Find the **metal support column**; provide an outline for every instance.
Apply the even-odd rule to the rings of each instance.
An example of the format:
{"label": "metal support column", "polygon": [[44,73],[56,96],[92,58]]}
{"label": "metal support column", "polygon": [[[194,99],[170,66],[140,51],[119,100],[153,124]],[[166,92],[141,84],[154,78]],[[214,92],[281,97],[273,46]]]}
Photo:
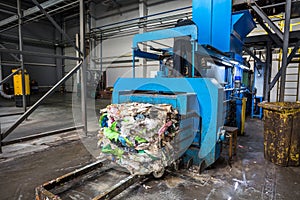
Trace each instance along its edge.
{"label": "metal support column", "polygon": [[[147,28],[145,23],[144,25],[144,21],[146,21],[145,15],[146,17],[148,14],[147,4],[147,0],[140,0],[139,3],[139,13],[140,19],[139,23],[141,23],[139,30],[140,35],[141,34],[147,31]],[[140,65],[142,65],[143,69],[143,77],[146,78],[147,76],[147,62],[145,58],[141,59],[140,60]],[[147,47],[146,44],[142,44],[142,51],[146,52],[147,51]]]}
{"label": "metal support column", "polygon": [[265,73],[264,92],[264,97],[266,101],[270,101],[270,88],[269,90],[270,84],[271,73],[272,65],[272,48],[270,43],[268,41],[267,45],[266,54]]}
{"label": "metal support column", "polygon": [[85,21],[85,17],[84,0],[80,0],[79,4],[80,10],[80,49],[82,53],[83,63],[81,69],[81,94],[82,114],[82,119],[84,127],[83,130],[87,135],[87,112],[86,97],[87,99],[86,87],[87,65],[85,57],[86,56],[85,53],[85,25],[86,27]]}
{"label": "metal support column", "polygon": [[[0,123],[0,153],[2,153],[2,133],[1,120]],[[2,56],[0,53],[0,77],[2,77],[2,65],[1,64],[2,60]],[[1,84],[2,84],[1,82],[0,87],[2,87]],[[2,81],[1,78],[0,81]]]}
{"label": "metal support column", "polygon": [[[96,24],[96,21],[94,17],[96,12],[96,4],[94,1],[90,1],[92,2],[89,2],[87,8],[88,6],[89,11],[86,16],[87,16],[87,18],[86,20],[88,24],[86,32],[91,32],[92,28],[94,28]],[[96,43],[96,41],[94,37],[89,37],[89,46],[90,44],[89,50],[90,48],[89,55],[89,60],[90,66],[89,64],[89,69],[93,69],[95,70],[97,69],[96,64],[95,58],[100,54],[97,54]],[[96,78],[94,77],[93,77],[94,79]]]}
{"label": "metal support column", "polygon": [[2,135],[1,122],[0,125],[0,153],[2,153]]}
{"label": "metal support column", "polygon": [[291,0],[286,0],[285,13],[285,21],[284,28],[283,47],[282,64],[281,68],[282,67],[280,87],[280,96],[279,101],[282,102],[284,101],[285,92],[286,74],[286,70],[288,63],[287,64],[287,59],[289,40],[290,23],[291,9]]}
{"label": "metal support column", "polygon": [[1,123],[0,125],[0,153],[2,153],[2,138],[1,127]]}
{"label": "metal support column", "polygon": [[[57,82],[64,76],[63,63],[64,62],[63,59],[59,58],[56,58],[55,60],[56,74],[56,78]],[[54,36],[55,40],[60,41],[64,40],[63,39],[63,33],[62,35],[59,31],[55,30]],[[58,45],[54,47],[55,54],[58,55],[63,55],[63,48],[60,46]],[[63,27],[62,25],[63,23],[61,18],[59,18],[59,24],[62,28]],[[63,83],[62,88],[65,88]],[[62,30],[64,31],[64,27]]]}
{"label": "metal support column", "polygon": [[101,82],[102,86],[101,84],[101,89],[105,89],[104,86],[105,84],[106,86],[106,82],[104,85],[103,82],[104,78],[103,73],[103,36],[101,32],[100,41],[100,70],[101,80],[102,80]]}
{"label": "metal support column", "polygon": [[[78,87],[80,83],[81,76],[80,74],[80,70],[78,70],[76,74],[76,92],[80,91],[79,90]],[[75,41],[76,39],[75,43],[78,48],[79,48],[80,44],[79,38],[79,34],[77,33],[75,36]],[[76,57],[80,57],[80,54],[77,50],[76,53]],[[77,61],[77,65],[79,62],[81,61]]]}
{"label": "metal support column", "polygon": [[27,107],[25,92],[26,94],[25,85],[25,79],[24,62],[22,53],[23,49],[23,45],[22,30],[22,17],[21,4],[21,0],[17,0],[18,18],[18,26],[19,44],[19,50],[21,51],[20,56],[20,62],[22,73],[22,103],[24,111],[25,113],[26,111],[26,105]]}

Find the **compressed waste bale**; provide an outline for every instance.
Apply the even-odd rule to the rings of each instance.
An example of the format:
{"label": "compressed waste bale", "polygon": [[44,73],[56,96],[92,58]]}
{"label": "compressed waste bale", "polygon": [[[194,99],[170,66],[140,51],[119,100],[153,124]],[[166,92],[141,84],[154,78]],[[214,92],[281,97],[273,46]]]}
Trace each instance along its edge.
{"label": "compressed waste bale", "polygon": [[127,168],[132,174],[148,174],[152,172],[159,172],[176,160],[172,144],[175,137],[179,132],[179,115],[177,110],[173,109],[171,105],[163,104],[131,103],[124,103],[122,104],[113,104],[100,111],[101,115],[99,121],[100,128],[98,145],[100,146],[102,154],[106,154],[114,161],[120,165]]}

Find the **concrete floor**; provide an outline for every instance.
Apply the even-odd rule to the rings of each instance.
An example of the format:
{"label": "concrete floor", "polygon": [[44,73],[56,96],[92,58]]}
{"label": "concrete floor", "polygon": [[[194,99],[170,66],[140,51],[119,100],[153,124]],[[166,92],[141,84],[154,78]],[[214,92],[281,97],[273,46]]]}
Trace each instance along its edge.
{"label": "concrete floor", "polygon": [[[4,141],[35,134],[47,131],[51,131],[70,127],[79,125],[83,124],[81,122],[80,98],[75,94],[69,93],[65,94],[56,93],[47,99],[29,116],[27,120],[22,123],[14,132],[7,137]],[[89,131],[96,131],[98,127],[97,125],[99,109],[104,107],[110,103],[110,100],[102,99],[104,100],[97,100],[89,98],[87,100],[87,108]],[[0,111],[1,115],[5,114],[23,112],[23,108],[15,107],[15,102],[12,100],[7,100],[0,97]],[[5,132],[6,129],[12,125],[15,120],[19,118],[20,115],[14,115],[16,116],[2,117],[0,119],[0,123],[1,133]],[[31,98],[31,104],[35,103],[42,95],[32,95]]]}
{"label": "concrete floor", "polygon": [[[192,169],[185,169],[172,173],[166,173],[162,179],[149,179],[144,182],[133,185],[119,195],[115,199],[213,199],[294,199],[300,199],[300,167],[290,167],[286,168],[277,166],[265,160],[263,154],[263,122],[257,119],[246,119],[246,135],[238,137],[238,151],[231,166],[227,165],[225,150],[222,158],[217,161],[214,166],[199,175]],[[99,108],[105,106],[110,101],[97,101],[96,104],[91,100],[88,104],[89,128],[88,136],[84,135],[80,130],[57,135],[3,147],[3,152],[0,156],[0,199],[34,199],[34,187],[94,161],[99,152],[96,145],[97,141],[97,113]],[[79,123],[78,99],[69,95],[56,94],[42,106],[25,122],[16,131],[11,134],[7,140],[31,134],[70,126]],[[104,175],[97,179],[99,181],[85,187],[92,187],[100,193],[108,187],[117,182],[121,176],[109,172],[109,175]],[[78,189],[73,189],[68,193],[61,195],[66,199],[92,199],[87,194]],[[11,102],[0,100],[0,113],[9,112],[14,108],[8,108]],[[14,117],[1,118],[2,130],[13,123]]]}

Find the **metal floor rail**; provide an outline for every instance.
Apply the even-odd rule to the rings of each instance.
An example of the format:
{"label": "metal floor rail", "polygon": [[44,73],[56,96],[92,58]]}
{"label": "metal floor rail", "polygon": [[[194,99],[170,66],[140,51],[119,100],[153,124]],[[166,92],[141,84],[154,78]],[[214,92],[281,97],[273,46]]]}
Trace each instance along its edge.
{"label": "metal floor rail", "polygon": [[[93,179],[97,176],[101,175],[111,169],[124,173],[124,171],[119,170],[111,168],[106,169],[101,171],[105,165],[107,166],[110,162],[107,160],[99,160],[95,162],[85,166],[81,168],[47,182],[42,185],[38,186],[35,190],[36,200],[63,200],[59,195],[67,191],[67,190],[71,190],[75,187],[86,184],[87,181]],[[147,180],[147,176],[133,175],[127,174],[129,175],[108,189],[104,191],[96,191],[100,193],[91,199],[98,200],[111,199],[119,194],[127,188],[136,183],[141,181],[143,182]],[[94,172],[92,175],[87,175],[87,174]],[[65,186],[69,184],[73,186]],[[84,178],[85,175],[89,178]]]}

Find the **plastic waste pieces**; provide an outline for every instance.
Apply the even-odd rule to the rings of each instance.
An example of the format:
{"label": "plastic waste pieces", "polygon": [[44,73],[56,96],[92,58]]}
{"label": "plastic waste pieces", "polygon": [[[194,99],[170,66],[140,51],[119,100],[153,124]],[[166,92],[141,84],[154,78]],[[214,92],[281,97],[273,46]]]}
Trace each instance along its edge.
{"label": "plastic waste pieces", "polygon": [[110,158],[120,165],[127,168],[132,174],[148,174],[152,172],[159,172],[176,160],[173,144],[175,136],[179,133],[179,119],[180,117],[177,110],[173,109],[171,105],[163,104],[131,103],[124,103],[122,104],[112,104],[100,111],[99,127],[100,126],[98,147],[99,146],[103,154],[109,155]]}

